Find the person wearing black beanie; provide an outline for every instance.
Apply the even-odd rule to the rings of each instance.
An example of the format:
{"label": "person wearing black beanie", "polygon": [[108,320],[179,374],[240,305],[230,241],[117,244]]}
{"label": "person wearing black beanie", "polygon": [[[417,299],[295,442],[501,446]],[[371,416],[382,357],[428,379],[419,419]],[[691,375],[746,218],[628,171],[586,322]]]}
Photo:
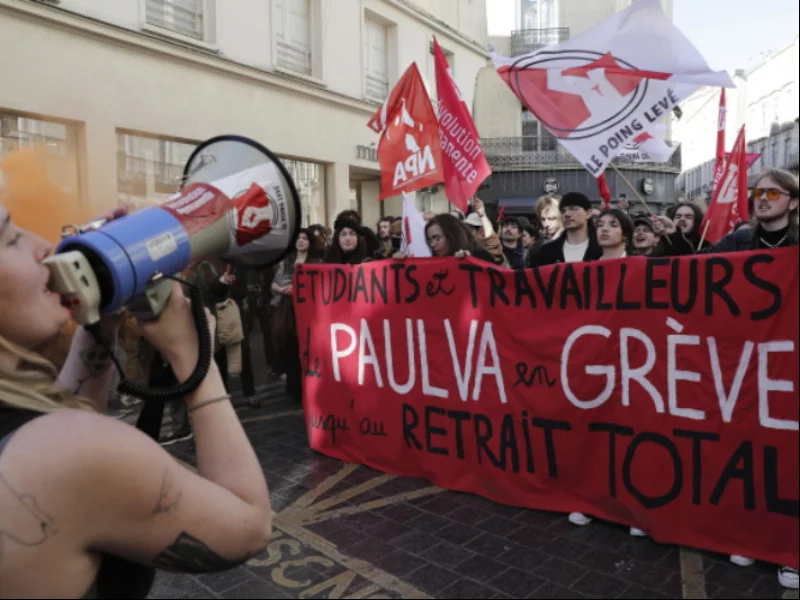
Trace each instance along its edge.
{"label": "person wearing black beanie", "polygon": [[554,240],[544,244],[532,259],[532,267],[538,267],[567,262],[586,262],[598,260],[602,255],[602,251],[597,243],[591,219],[591,202],[584,194],[572,192],[565,195],[559,203],[565,233]]}
{"label": "person wearing black beanie", "polygon": [[331,246],[326,256],[325,263],[330,264],[345,264],[356,265],[365,262],[369,255],[367,242],[363,230],[359,222],[346,215],[340,215],[336,220],[334,226],[334,233]]}

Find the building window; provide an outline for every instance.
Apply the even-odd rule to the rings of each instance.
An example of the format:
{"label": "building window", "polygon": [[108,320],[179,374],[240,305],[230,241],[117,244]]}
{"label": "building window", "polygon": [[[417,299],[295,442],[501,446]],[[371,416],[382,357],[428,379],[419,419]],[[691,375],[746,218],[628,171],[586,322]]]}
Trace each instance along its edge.
{"label": "building window", "polygon": [[43,150],[45,170],[49,179],[56,184],[67,194],[75,198],[79,198],[78,155],[77,127],[75,125],[25,116],[20,114],[0,111],[0,158],[13,151],[29,148],[39,148]]}
{"label": "building window", "polygon": [[381,101],[385,100],[389,92],[389,28],[385,25],[367,17],[365,36],[365,93],[368,98]]}
{"label": "building window", "polygon": [[535,30],[555,28],[559,27],[559,0],[521,0],[520,10],[521,14],[521,28],[528,30]]}
{"label": "building window", "polygon": [[324,166],[316,163],[285,159],[280,159],[290,174],[297,188],[300,198],[302,210],[302,226],[306,227],[311,224],[326,224],[326,217],[325,202],[326,192],[324,172]]}
{"label": "building window", "polygon": [[204,0],[146,0],[146,22],[151,25],[170,30],[176,33],[200,40],[205,40],[205,29],[203,9]]}
{"label": "building window", "polygon": [[118,130],[117,135],[118,200],[128,204],[135,210],[162,203],[171,195],[179,190],[184,168],[197,145],[186,141],[154,136],[149,136]]}
{"label": "building window", "polygon": [[277,65],[283,68],[306,75],[312,75],[311,30],[311,11],[310,0],[274,0],[274,22],[277,51]]}

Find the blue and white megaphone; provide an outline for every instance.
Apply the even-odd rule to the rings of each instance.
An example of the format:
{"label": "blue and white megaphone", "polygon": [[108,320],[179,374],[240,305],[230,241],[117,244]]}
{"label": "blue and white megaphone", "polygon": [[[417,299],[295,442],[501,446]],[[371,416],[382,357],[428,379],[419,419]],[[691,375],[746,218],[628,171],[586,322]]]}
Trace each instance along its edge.
{"label": "blue and white megaphone", "polygon": [[102,316],[127,308],[158,317],[169,298],[167,277],[176,275],[195,262],[216,257],[243,268],[264,268],[279,262],[293,246],[300,228],[301,211],[298,193],[290,175],[278,158],[267,149],[250,139],[237,136],[220,136],[201,144],[189,159],[184,172],[182,189],[162,205],[145,209],[110,222],[93,222],[82,227],[68,226],[55,255],[45,261],[52,275],[51,288],[61,295],[78,323],[89,326],[97,323]]}

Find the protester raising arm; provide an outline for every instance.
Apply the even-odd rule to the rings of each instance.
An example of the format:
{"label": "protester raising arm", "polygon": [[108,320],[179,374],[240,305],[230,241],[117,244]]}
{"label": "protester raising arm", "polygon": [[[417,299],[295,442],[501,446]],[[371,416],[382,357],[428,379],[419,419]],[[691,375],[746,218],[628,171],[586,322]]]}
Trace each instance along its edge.
{"label": "protester raising arm", "polygon": [[654,216],[652,222],[654,231],[660,238],[657,247],[657,254],[653,256],[681,256],[694,254],[694,248],[692,244],[677,227],[673,220],[665,216]]}
{"label": "protester raising arm", "polygon": [[[96,413],[84,399],[57,386],[53,367],[32,350],[54,338],[70,318],[59,297],[45,289],[49,274],[42,262],[52,249],[46,242],[14,226],[4,208],[0,205],[0,279],[6,283],[0,290],[0,557],[0,597],[83,597],[89,591],[102,596],[145,597],[151,580],[147,567],[198,573],[229,569],[265,547],[271,531],[271,510],[266,482],[257,458],[226,393],[219,372],[214,365],[198,390],[186,398],[196,435],[198,473],[186,469],[147,436],[126,424]],[[142,324],[143,334],[170,363],[179,381],[187,380],[198,360],[199,344],[189,305],[176,283],[166,310],[158,321]],[[115,565],[113,577],[106,577],[109,565]]]}

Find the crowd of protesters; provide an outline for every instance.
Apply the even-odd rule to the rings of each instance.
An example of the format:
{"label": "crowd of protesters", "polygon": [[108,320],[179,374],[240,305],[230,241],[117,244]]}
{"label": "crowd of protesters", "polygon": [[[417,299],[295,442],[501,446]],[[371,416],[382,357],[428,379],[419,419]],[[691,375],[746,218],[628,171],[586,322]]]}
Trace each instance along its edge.
{"label": "crowd of protesters", "polygon": [[[618,259],[635,256],[664,257],[785,247],[798,244],[798,179],[790,173],[771,169],[756,180],[751,199],[751,221],[737,225],[736,231],[715,244],[704,244],[702,232],[703,210],[694,203],[678,203],[660,217],[621,200],[616,207],[598,210],[584,194],[545,195],[536,201],[532,217],[504,216],[495,227],[488,217],[483,202],[474,198],[467,214],[424,214],[426,240],[433,257],[472,257],[508,269],[538,268],[556,264]],[[241,318],[241,327],[227,327],[232,333],[226,340],[219,337],[227,328],[219,327],[216,360],[227,383],[232,377],[240,377],[242,393],[252,407],[259,407],[253,375],[250,342],[257,323],[260,327],[270,383],[285,380],[287,395],[299,404],[302,400],[302,380],[292,295],[292,282],[296,265],[317,263],[355,265],[374,261],[407,259],[403,244],[403,218],[382,217],[374,230],[363,223],[359,212],[350,209],[337,215],[332,230],[318,224],[301,230],[295,248],[275,270],[219,273],[212,265],[197,265],[192,272],[192,281],[206,289],[209,307],[223,324],[223,311],[233,312],[233,320]],[[165,445],[192,437],[189,422],[177,409],[171,430],[164,435]],[[151,368],[150,384],[169,384],[169,368],[157,355]],[[781,584],[797,588],[797,571],[784,566],[779,573]],[[581,527],[590,524],[593,518],[579,513],[569,515],[570,522]],[[737,565],[748,566],[752,560],[736,555],[730,559]],[[242,341],[242,353],[231,351],[230,345]],[[644,536],[646,532],[632,528],[631,535]]]}

